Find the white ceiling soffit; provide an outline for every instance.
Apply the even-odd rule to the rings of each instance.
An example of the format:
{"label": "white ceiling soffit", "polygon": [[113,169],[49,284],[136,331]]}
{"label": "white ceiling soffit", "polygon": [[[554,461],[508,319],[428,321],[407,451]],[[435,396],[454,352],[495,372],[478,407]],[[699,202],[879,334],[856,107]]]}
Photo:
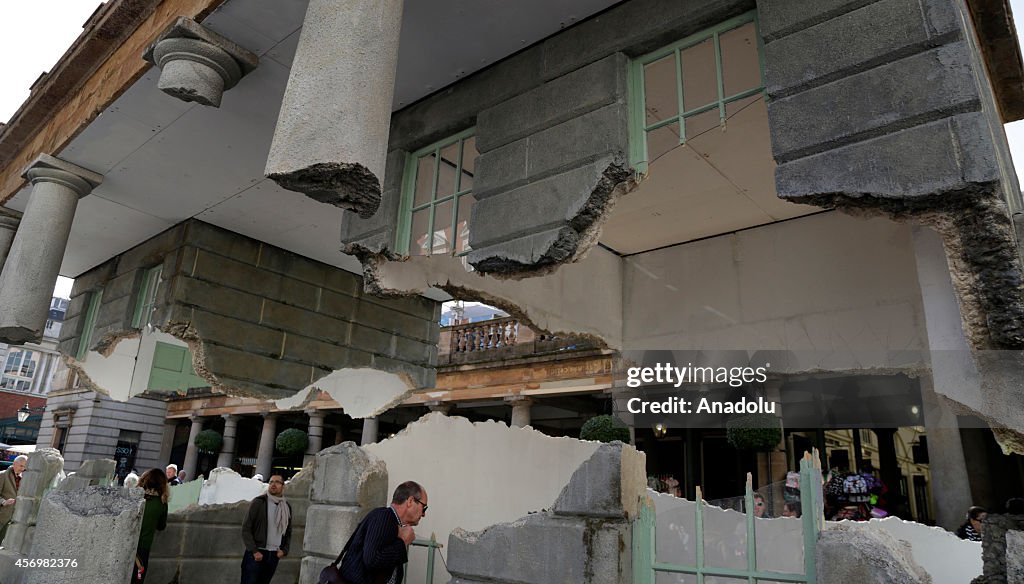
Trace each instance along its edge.
{"label": "white ceiling soffit", "polygon": [[[59,156],[104,175],[104,182],[79,203],[60,274],[73,278],[191,216],[354,273],[362,272],[357,260],[338,251],[341,210],[279,188],[262,174],[306,8],[307,0],[229,0],[203,22],[206,26],[260,55],[261,65],[226,94],[219,110],[185,103],[157,91],[158,70],[152,68],[85,129]],[[405,5],[395,100],[397,110],[612,5],[621,0],[410,0]],[[28,196],[25,188],[6,204],[11,208],[24,211]]]}

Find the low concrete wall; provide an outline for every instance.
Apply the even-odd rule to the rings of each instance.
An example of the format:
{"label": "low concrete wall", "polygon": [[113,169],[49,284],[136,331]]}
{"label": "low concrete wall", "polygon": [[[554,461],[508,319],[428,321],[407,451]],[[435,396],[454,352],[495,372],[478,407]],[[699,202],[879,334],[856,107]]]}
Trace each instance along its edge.
{"label": "low concrete wall", "polygon": [[[148,584],[206,584],[218,582],[234,582],[240,579],[241,560],[245,549],[242,539],[241,527],[250,501],[240,501],[236,503],[189,507],[169,515],[167,529],[156,534],[149,564]],[[275,584],[293,584],[298,581],[309,498],[309,491],[312,480],[310,472],[304,471],[292,478],[285,489],[285,496],[292,506],[292,528],[291,553],[281,560],[274,579]]]}

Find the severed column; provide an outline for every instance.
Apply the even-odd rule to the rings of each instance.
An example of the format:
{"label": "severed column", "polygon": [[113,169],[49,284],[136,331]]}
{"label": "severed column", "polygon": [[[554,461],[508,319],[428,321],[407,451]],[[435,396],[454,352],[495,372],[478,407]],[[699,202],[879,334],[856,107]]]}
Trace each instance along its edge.
{"label": "severed column", "polygon": [[374,214],[379,206],[388,140],[398,54],[403,2],[399,0],[310,0],[291,70],[264,174],[286,189],[304,193],[315,200],[355,211],[365,218]]}

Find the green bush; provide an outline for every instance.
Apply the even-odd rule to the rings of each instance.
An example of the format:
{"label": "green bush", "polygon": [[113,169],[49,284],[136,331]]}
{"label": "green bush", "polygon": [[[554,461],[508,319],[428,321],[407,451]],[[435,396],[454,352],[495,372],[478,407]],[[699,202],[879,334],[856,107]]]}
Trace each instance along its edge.
{"label": "green bush", "polygon": [[295,428],[291,428],[284,431],[279,434],[276,439],[276,444],[277,450],[286,455],[290,455],[304,453],[308,446],[308,436],[306,432]]}
{"label": "green bush", "polygon": [[194,440],[194,444],[199,450],[207,452],[219,452],[223,442],[222,434],[209,428],[198,433]]}
{"label": "green bush", "polygon": [[779,418],[772,414],[747,414],[734,417],[727,421],[726,425],[727,431],[727,441],[735,448],[739,450],[750,450],[760,452],[768,452],[773,450],[782,439],[782,431]]}
{"label": "green bush", "polygon": [[580,439],[585,440],[592,440],[604,442],[620,441],[627,444],[630,443],[630,438],[629,429],[613,416],[609,415],[600,415],[587,420],[581,428]]}

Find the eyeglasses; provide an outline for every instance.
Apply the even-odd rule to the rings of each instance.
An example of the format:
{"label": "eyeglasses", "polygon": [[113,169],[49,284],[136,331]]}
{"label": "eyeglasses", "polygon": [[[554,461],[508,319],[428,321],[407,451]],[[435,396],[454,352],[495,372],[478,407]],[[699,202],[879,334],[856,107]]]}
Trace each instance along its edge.
{"label": "eyeglasses", "polygon": [[425,515],[428,509],[428,505],[424,503],[416,497],[412,497],[415,502],[420,504],[422,507],[422,511],[424,515]]}

